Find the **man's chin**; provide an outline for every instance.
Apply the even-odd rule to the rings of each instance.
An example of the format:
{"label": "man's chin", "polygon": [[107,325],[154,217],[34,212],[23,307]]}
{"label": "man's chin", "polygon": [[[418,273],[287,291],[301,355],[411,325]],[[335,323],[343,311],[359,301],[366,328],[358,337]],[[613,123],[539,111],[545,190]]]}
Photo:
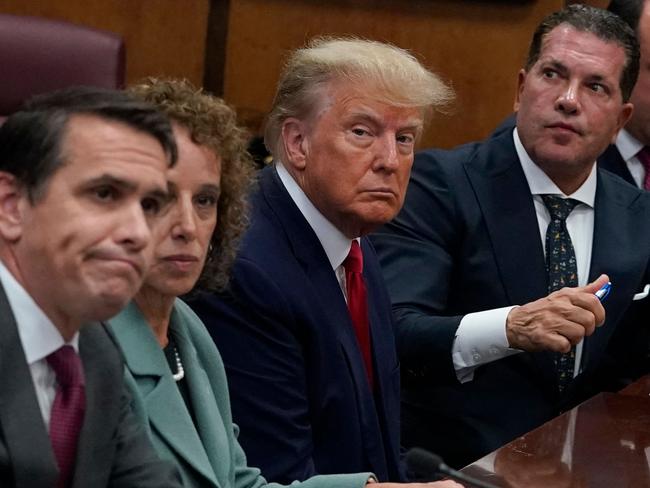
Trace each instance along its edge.
{"label": "man's chin", "polygon": [[95,321],[104,321],[112,318],[125,308],[138,290],[130,288],[118,291],[113,290],[109,292],[104,292],[97,295],[93,298],[94,305],[92,315],[88,320]]}

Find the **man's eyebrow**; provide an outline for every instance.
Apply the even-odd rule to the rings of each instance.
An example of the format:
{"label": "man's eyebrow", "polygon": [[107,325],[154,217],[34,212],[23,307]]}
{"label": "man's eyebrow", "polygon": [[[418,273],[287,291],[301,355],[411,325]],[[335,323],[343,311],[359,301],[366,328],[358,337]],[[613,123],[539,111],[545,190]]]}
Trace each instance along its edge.
{"label": "man's eyebrow", "polygon": [[[558,71],[565,73],[570,71],[566,65],[561,62],[557,60],[551,59],[546,63],[547,67],[549,65]],[[585,78],[591,81],[604,82],[608,81],[608,78],[604,75],[598,72],[595,72],[585,77]],[[544,66],[544,63],[541,64]]]}
{"label": "man's eyebrow", "polygon": [[[356,111],[358,112],[351,112],[346,119],[356,121],[364,121],[371,124],[382,126],[383,118],[377,114],[369,112]],[[422,129],[423,125],[422,121],[414,118],[413,120],[408,120],[404,126],[399,129],[401,131],[418,131]]]}
{"label": "man's eyebrow", "polygon": [[363,111],[356,111],[349,113],[346,119],[351,120],[357,121],[361,121],[377,125],[381,123],[381,117],[377,114],[367,112]]}
{"label": "man's eyebrow", "polygon": [[568,71],[568,67],[562,62],[558,60],[552,58],[547,60],[543,60],[540,64],[542,68],[545,67],[551,67],[558,71],[562,71],[560,72],[565,73]]}
{"label": "man's eyebrow", "polygon": [[424,125],[422,121],[420,120],[414,120],[412,121],[408,121],[404,126],[400,127],[399,131],[401,132],[406,131],[412,131],[417,132],[422,130]]}
{"label": "man's eyebrow", "polygon": [[[104,174],[91,179],[86,183],[85,187],[110,186],[116,188],[125,193],[131,193],[136,191],[138,186],[136,183],[115,176],[110,174]],[[167,189],[157,188],[146,193],[147,197],[156,199],[164,202],[169,201],[171,197],[170,193]]]}
{"label": "man's eyebrow", "polygon": [[134,183],[114,176],[109,174],[103,174],[99,176],[88,180],[86,186],[103,186],[103,185],[116,187],[122,190],[127,191],[134,191],[138,186]]}
{"label": "man's eyebrow", "polygon": [[146,198],[153,198],[162,202],[167,203],[171,202],[173,195],[168,191],[158,189],[150,191],[146,194]]}

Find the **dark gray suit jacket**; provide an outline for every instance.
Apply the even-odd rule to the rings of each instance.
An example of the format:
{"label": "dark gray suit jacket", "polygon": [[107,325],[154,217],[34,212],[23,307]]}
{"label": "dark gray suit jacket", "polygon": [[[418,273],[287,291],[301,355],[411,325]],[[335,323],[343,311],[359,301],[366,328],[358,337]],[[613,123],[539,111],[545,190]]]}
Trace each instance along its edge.
{"label": "dark gray suit jacket", "polygon": [[645,353],[643,338],[648,329],[648,302],[632,302],[632,297],[650,281],[650,196],[608,172],[598,169],[593,242],[589,281],[607,272],[614,286],[605,304],[607,322],[585,341],[581,373],[563,398],[558,395],[552,353],[521,353],[478,367],[473,381],[461,385],[456,379],[450,354],[459,323],[465,314],[512,305],[524,304],[547,295],[547,278],[543,251],[533,200],[513,143],[511,131],[501,131],[483,143],[472,143],[450,151],[430,150],[417,154],[404,208],[398,217],[372,238],[382,263],[397,320],[397,343],[403,371],[403,442],[408,446],[418,444],[438,452],[455,465],[464,465],[548,420],[564,408],[607,386],[622,376],[637,374]]}
{"label": "dark gray suit jacket", "polygon": [[[123,364],[119,352],[101,324],[85,326],[80,333],[79,348],[86,379],[86,412],[80,437],[73,488],[130,487],[146,488],[181,487],[177,473],[171,465],[158,459],[146,436],[144,429],[137,422],[129,406],[130,399],[123,382]],[[0,486],[22,488],[52,488],[55,484],[58,472],[48,433],[43,422],[34,387],[11,309],[3,289],[0,285],[0,376],[2,383],[0,390]]]}

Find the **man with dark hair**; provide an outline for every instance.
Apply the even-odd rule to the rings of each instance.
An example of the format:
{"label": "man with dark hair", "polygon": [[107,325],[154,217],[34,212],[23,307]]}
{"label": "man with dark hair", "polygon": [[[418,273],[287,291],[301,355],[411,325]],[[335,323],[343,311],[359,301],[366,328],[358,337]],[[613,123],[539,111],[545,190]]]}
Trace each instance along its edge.
{"label": "man with dark hair", "polygon": [[634,111],[631,118],[617,136],[615,141],[607,149],[599,159],[600,166],[620,176],[630,183],[646,190],[650,190],[650,14],[649,1],[643,0],[613,0],[609,5],[608,10],[618,15],[635,30],[640,47],[640,67],[638,79],[630,98],[634,106]]}
{"label": "man with dark hair", "polygon": [[[526,66],[518,75],[516,128],[497,132],[485,142],[468,144],[450,151],[432,150],[417,154],[403,211],[373,237],[388,284],[396,320],[397,342],[403,373],[403,441],[406,446],[420,445],[440,453],[453,465],[462,466],[530,430],[602,388],[620,371],[609,368],[613,342],[627,343],[630,356],[636,355],[630,340],[643,325],[634,322],[633,297],[650,279],[650,196],[595,166],[596,159],[631,116],[632,106],[627,100],[637,75],[639,53],[633,31],[609,11],[576,4],[545,18],[536,31]],[[610,279],[612,284],[611,294],[602,304],[595,295]]]}
{"label": "man with dark hair", "polygon": [[38,97],[0,126],[0,378],[0,485],[24,488],[67,487],[180,487],[174,468],[158,460],[132,413],[123,380],[121,356],[102,325],[91,323],[113,317],[131,298],[139,288],[152,257],[152,232],[158,215],[167,201],[166,168],[176,160],[176,148],[168,119],[148,105],[122,92],[88,88],[72,89]]}

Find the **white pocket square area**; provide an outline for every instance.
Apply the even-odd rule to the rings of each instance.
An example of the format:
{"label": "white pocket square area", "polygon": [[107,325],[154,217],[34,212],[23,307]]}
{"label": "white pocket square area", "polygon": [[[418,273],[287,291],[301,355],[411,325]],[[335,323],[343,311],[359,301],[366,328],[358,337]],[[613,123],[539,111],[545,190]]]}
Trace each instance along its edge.
{"label": "white pocket square area", "polygon": [[636,301],[641,300],[646,298],[650,292],[650,284],[646,284],[642,292],[638,293],[636,293],[633,297],[633,301]]}

